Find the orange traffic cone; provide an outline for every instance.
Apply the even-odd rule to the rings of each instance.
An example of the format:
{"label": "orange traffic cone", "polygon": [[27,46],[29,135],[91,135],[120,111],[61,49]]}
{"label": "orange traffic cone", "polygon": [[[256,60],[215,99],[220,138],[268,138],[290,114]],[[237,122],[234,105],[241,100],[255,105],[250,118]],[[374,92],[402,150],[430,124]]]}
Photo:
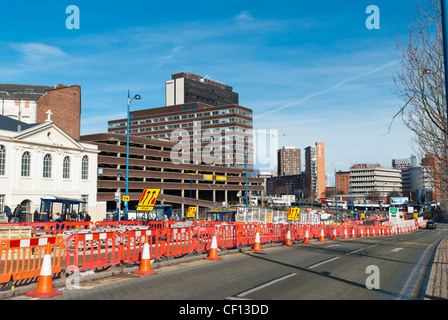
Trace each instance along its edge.
{"label": "orange traffic cone", "polygon": [[344,234],[343,239],[348,239],[347,231],[346,227],[344,230]]}
{"label": "orange traffic cone", "polygon": [[291,234],[289,226],[287,232],[286,236],[286,240],[284,246],[292,246],[291,238]]}
{"label": "orange traffic cone", "polygon": [[40,298],[48,298],[56,296],[62,295],[62,291],[53,289],[52,278],[53,277],[52,272],[52,264],[51,249],[50,244],[47,244],[43,260],[36,290],[25,293],[28,296]]}
{"label": "orange traffic cone", "polygon": [[145,242],[143,248],[142,257],[140,263],[140,267],[138,271],[133,271],[133,274],[146,275],[150,275],[157,274],[157,272],[151,270],[150,259],[150,249],[147,235],[145,238]]}
{"label": "orange traffic cone", "polygon": [[361,226],[360,231],[360,238],[364,238],[363,232],[363,228]]}
{"label": "orange traffic cone", "polygon": [[320,237],[318,241],[321,242],[326,242],[325,240],[323,228],[321,228],[321,230]]}
{"label": "orange traffic cone", "polygon": [[355,231],[353,227],[352,229],[352,233],[351,238],[356,238],[355,233]]}
{"label": "orange traffic cone", "polygon": [[255,239],[255,243],[253,249],[249,250],[251,251],[258,252],[263,252],[265,251],[261,249],[260,239],[260,235],[259,230],[257,227]]}
{"label": "orange traffic cone", "polygon": [[370,237],[370,228],[367,228],[366,231],[366,237]]}
{"label": "orange traffic cone", "polygon": [[305,232],[305,238],[303,242],[303,244],[310,244],[309,239],[309,235],[308,228]]}
{"label": "orange traffic cone", "polygon": [[332,240],[337,240],[336,229],[333,229],[333,235]]}
{"label": "orange traffic cone", "polygon": [[210,252],[208,257],[207,257],[203,259],[210,260],[222,260],[222,258],[218,256],[218,250],[216,234],[216,229],[213,234],[211,247]]}

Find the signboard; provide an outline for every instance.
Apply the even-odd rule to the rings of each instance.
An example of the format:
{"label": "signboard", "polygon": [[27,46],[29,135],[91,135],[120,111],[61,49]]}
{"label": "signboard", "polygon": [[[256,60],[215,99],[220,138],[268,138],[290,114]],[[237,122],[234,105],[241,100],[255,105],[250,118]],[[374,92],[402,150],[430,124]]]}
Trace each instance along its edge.
{"label": "signboard", "polygon": [[225,176],[216,176],[216,180],[219,181],[227,181],[227,177]]}
{"label": "signboard", "polygon": [[153,209],[160,191],[160,189],[145,189],[142,194],[141,196],[137,207],[137,211],[152,211]]}
{"label": "signboard", "polygon": [[130,196],[123,196],[122,198],[124,202],[128,202],[130,200]]}
{"label": "signboard", "polygon": [[273,214],[266,214],[266,222],[272,222]]}
{"label": "signboard", "polygon": [[206,180],[213,180],[213,175],[203,175],[203,179]]}
{"label": "signboard", "polygon": [[407,197],[391,197],[391,205],[407,205],[409,200],[409,198]]}
{"label": "signboard", "polygon": [[115,202],[119,202],[120,200],[120,192],[115,192]]}
{"label": "signboard", "polygon": [[288,220],[300,221],[300,208],[290,208],[289,211],[288,216]]}
{"label": "signboard", "polygon": [[197,207],[198,206],[191,206],[193,207],[189,207],[187,213],[187,218],[194,218],[196,217]]}

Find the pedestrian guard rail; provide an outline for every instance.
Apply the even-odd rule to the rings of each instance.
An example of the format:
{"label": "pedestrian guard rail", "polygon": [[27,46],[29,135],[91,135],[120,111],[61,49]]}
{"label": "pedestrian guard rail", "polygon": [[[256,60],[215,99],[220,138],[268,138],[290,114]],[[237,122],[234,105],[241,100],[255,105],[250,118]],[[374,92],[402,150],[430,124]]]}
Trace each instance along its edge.
{"label": "pedestrian guard rail", "polygon": [[[317,239],[322,237],[362,237],[387,235],[408,232],[425,225],[426,221],[409,221],[398,225],[386,224],[369,226],[346,223],[341,225],[284,223],[206,223],[196,222],[187,227],[175,227],[175,224],[158,223],[150,224],[110,222],[93,223],[89,222],[74,222],[50,223],[43,222],[27,223],[37,230],[33,234],[42,236],[25,239],[1,240],[0,245],[1,262],[0,269],[0,283],[34,277],[38,276],[46,245],[51,245],[53,260],[53,274],[64,269],[69,272],[109,267],[121,263],[134,263],[140,261],[145,241],[149,243],[151,259],[170,257],[178,258],[189,254],[200,253],[210,250],[213,237],[216,237],[218,247],[224,249],[254,245],[257,232],[261,243],[281,242],[286,241],[288,232],[291,240]],[[54,235],[65,230],[78,230],[68,236]],[[132,226],[132,229],[122,230],[110,230],[119,226]]]}

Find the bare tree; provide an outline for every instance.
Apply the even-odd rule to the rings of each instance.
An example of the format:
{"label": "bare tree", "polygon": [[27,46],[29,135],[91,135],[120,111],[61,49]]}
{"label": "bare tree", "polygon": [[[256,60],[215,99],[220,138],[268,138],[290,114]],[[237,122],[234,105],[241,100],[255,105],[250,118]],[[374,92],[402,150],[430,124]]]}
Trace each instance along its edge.
{"label": "bare tree", "polygon": [[409,36],[406,42],[399,39],[396,45],[401,56],[401,66],[395,71],[394,78],[396,89],[395,94],[405,102],[404,106],[395,116],[400,115],[404,123],[414,134],[414,141],[418,149],[418,153],[421,158],[429,158],[438,160],[428,162],[433,184],[441,196],[441,207],[446,216],[447,190],[447,134],[446,97],[444,87],[445,76],[444,71],[443,44],[441,5],[439,0],[431,0],[430,5],[425,6],[419,3],[413,18],[408,21],[408,32]]}

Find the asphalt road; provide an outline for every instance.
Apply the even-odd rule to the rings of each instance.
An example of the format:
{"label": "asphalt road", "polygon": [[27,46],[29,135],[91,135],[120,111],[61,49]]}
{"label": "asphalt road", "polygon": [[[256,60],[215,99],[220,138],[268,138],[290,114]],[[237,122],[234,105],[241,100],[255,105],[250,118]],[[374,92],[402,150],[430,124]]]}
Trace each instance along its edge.
{"label": "asphalt road", "polygon": [[[322,242],[313,242],[309,245],[297,244],[293,247],[276,247],[268,248],[262,253],[242,253],[225,255],[221,261],[198,260],[157,269],[158,274],[150,276],[143,276],[128,274],[101,280],[82,282],[80,286],[72,289],[62,288],[64,294],[48,300],[56,300],[208,300],[350,300],[423,300],[434,252],[439,241],[448,234],[448,225],[439,224],[436,230],[421,229],[415,232],[401,235],[376,237]],[[21,295],[8,300],[33,299]]]}

